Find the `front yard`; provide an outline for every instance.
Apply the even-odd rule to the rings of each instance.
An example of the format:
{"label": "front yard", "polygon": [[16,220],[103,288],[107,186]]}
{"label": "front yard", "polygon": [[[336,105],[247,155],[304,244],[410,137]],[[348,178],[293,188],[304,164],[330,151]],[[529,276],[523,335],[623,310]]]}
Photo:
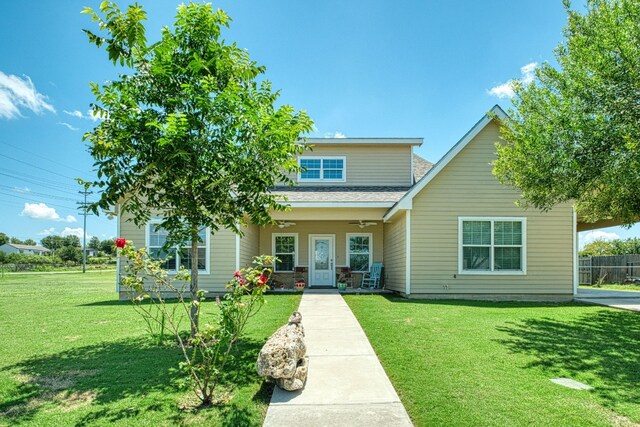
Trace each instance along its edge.
{"label": "front yard", "polygon": [[[390,297],[347,295],[345,299],[360,322],[416,426],[578,426],[639,425],[640,418],[640,314],[599,307],[574,304],[502,303],[458,301],[416,301]],[[569,389],[551,382],[550,378],[570,377],[594,387],[591,391]]]}
{"label": "front yard", "polygon": [[261,425],[269,402],[271,391],[255,373],[255,363],[259,349],[270,335],[285,322],[299,304],[300,295],[268,295],[265,307],[250,323],[247,336],[238,348],[236,361],[226,374],[224,391],[228,399],[228,405],[197,411],[180,410],[181,403],[190,403],[190,392],[178,390],[173,384],[176,374],[173,370],[181,359],[177,347],[151,345],[145,332],[143,323],[129,303],[116,301],[114,272],[106,273],[15,275],[6,274],[0,278],[0,414],[0,426],[20,424],[48,426],[61,425],[215,425],[244,426]]}

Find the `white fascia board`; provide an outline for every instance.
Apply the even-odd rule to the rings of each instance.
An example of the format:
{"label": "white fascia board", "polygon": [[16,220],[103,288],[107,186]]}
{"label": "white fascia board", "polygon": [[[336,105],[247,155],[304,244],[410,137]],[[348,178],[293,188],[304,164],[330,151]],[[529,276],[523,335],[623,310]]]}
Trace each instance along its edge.
{"label": "white fascia board", "polygon": [[394,215],[399,209],[408,209],[404,205],[405,199],[413,199],[427,184],[433,180],[442,169],[461,151],[466,147],[468,143],[484,129],[493,119],[490,113],[495,114],[500,120],[504,120],[508,117],[504,111],[500,106],[496,105],[479,120],[428,172],[425,176],[412,187],[389,212],[387,212],[383,218],[385,222]]}
{"label": "white fascia board", "polygon": [[339,201],[335,202],[284,202],[280,204],[288,205],[293,208],[391,208],[394,204],[394,202],[342,202]]}
{"label": "white fascia board", "polygon": [[311,145],[323,144],[346,145],[358,144],[363,145],[403,145],[422,146],[424,139],[422,138],[307,138],[304,142]]}

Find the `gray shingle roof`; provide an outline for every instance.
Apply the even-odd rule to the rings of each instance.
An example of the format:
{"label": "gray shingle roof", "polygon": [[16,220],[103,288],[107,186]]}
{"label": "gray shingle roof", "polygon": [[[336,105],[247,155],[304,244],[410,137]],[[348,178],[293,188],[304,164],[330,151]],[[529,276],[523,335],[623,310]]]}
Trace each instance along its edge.
{"label": "gray shingle roof", "polygon": [[418,181],[433,167],[433,163],[432,163],[421,157],[413,153],[413,165],[414,183]]}
{"label": "gray shingle roof", "polygon": [[7,244],[17,249],[24,250],[48,251],[50,251],[51,250],[42,246],[37,246],[27,245],[21,244],[9,243]]}
{"label": "gray shingle roof", "polygon": [[289,202],[391,202],[396,203],[409,189],[409,187],[371,186],[364,187],[360,186],[356,187],[344,186],[338,187],[322,186],[298,186],[294,187],[277,187],[272,191],[277,194],[286,196]]}

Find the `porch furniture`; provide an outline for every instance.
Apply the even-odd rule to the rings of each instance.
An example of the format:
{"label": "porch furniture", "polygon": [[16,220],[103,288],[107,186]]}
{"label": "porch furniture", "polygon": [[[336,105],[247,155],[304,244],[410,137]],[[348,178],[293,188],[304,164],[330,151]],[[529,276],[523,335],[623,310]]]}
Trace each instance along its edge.
{"label": "porch furniture", "polygon": [[350,267],[342,267],[339,271],[336,276],[336,283],[346,283],[348,287],[353,287],[353,275]]}
{"label": "porch furniture", "polygon": [[383,264],[381,263],[372,263],[370,270],[371,271],[363,273],[361,288],[376,289],[380,287],[380,283]]}

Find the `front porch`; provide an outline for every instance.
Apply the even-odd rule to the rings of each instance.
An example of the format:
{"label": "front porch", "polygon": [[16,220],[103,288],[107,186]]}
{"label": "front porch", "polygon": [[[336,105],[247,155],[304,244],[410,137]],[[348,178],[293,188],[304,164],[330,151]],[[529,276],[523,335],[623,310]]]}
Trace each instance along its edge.
{"label": "front porch", "polygon": [[[384,243],[382,217],[366,219],[357,216],[353,219],[327,220],[311,220],[299,217],[278,220],[277,225],[261,227],[257,230],[257,253],[265,253],[275,255],[280,261],[276,263],[272,276],[272,287],[276,289],[293,289],[296,282],[303,280],[308,288],[335,288],[338,282],[346,282],[349,289],[361,289],[363,275],[370,270],[372,263],[382,263]],[[380,288],[385,284],[381,279]]]}

